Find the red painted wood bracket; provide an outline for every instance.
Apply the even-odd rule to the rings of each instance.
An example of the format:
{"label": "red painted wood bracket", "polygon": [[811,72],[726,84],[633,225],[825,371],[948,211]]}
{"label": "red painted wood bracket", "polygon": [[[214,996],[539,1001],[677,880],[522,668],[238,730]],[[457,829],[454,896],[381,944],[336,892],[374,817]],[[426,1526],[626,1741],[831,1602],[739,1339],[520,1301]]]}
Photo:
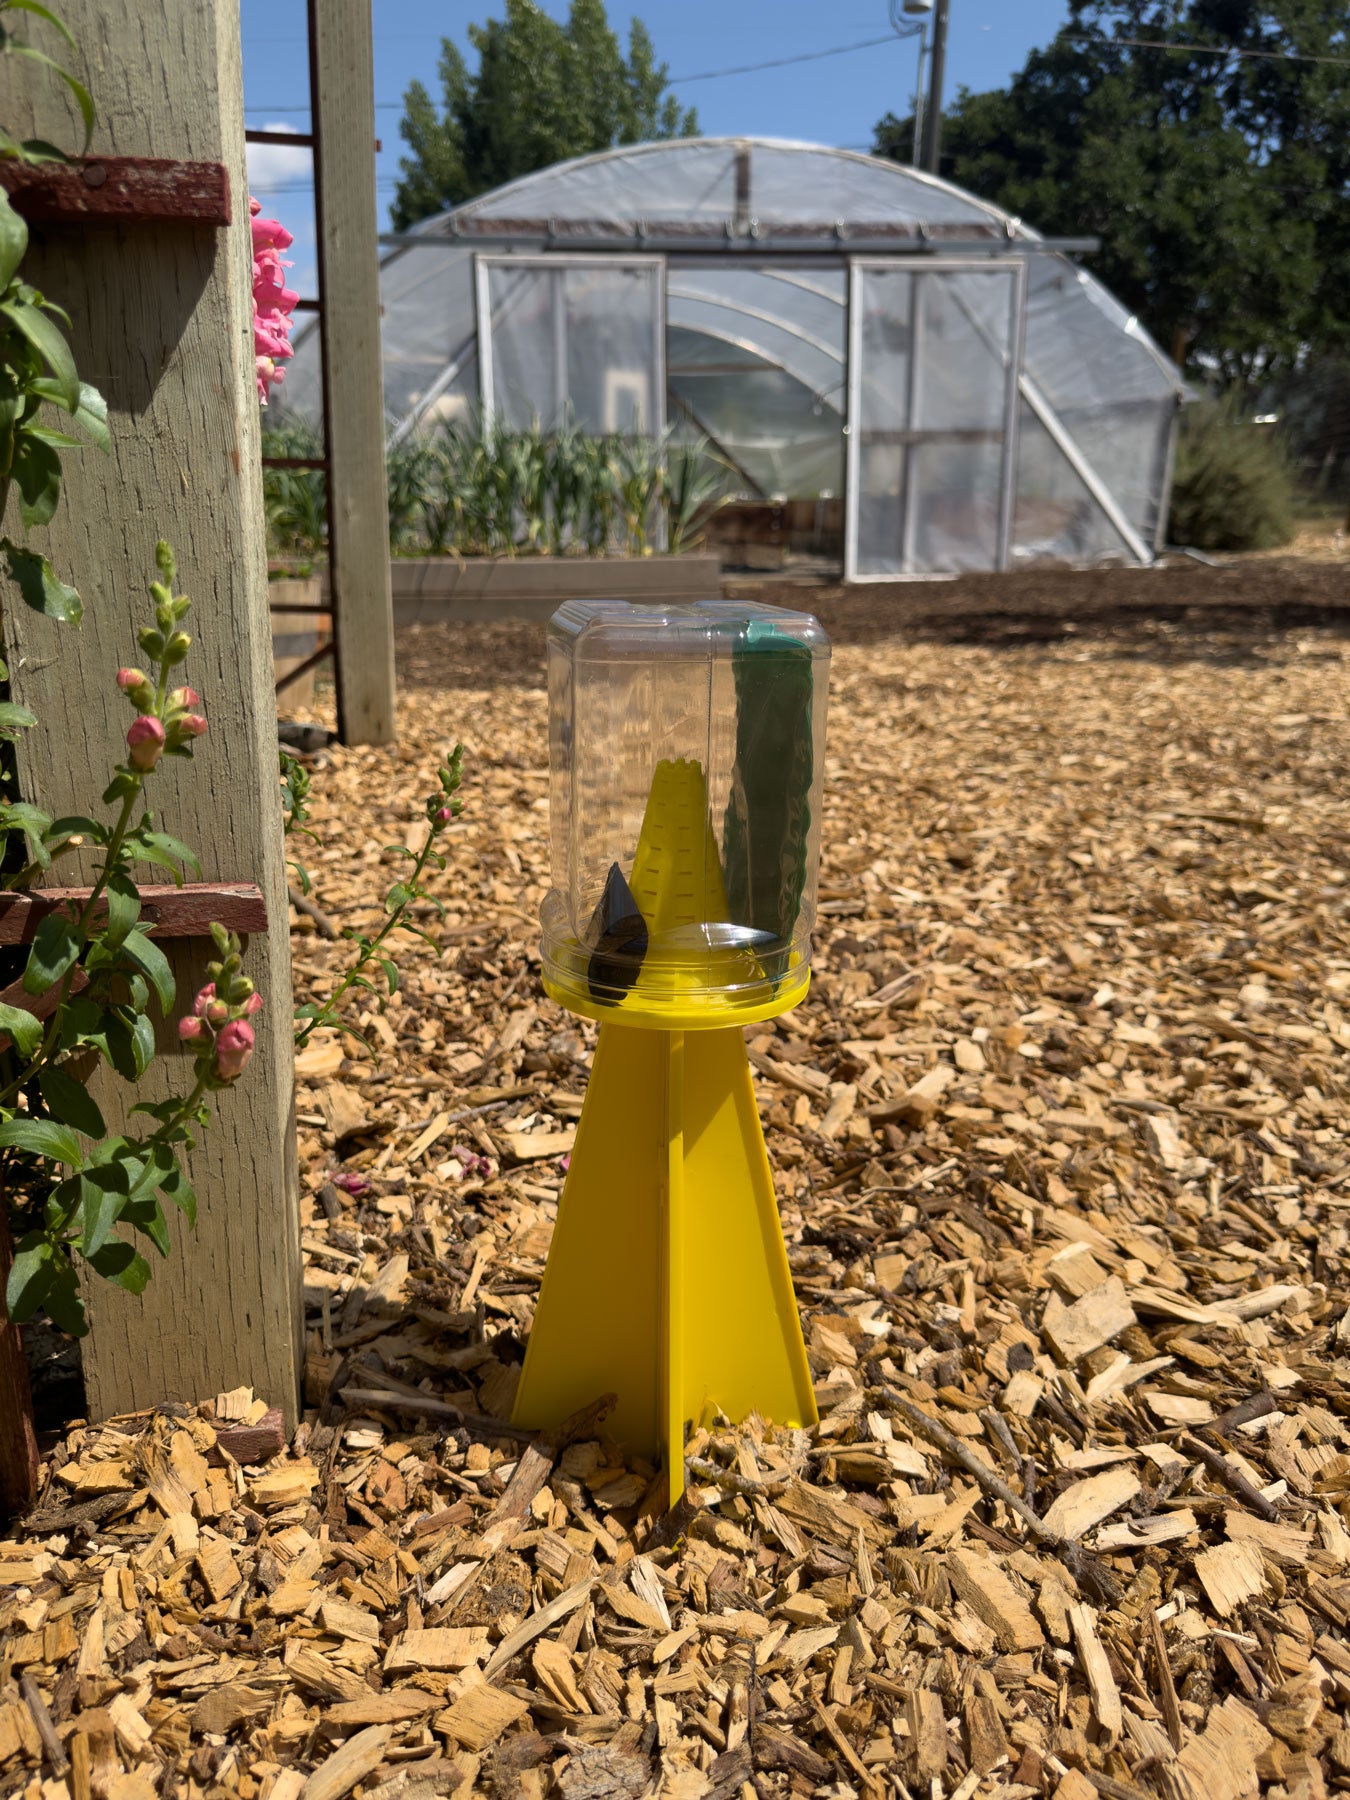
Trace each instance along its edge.
{"label": "red painted wood bracket", "polygon": [[[140,926],[158,939],[209,937],[212,921],[242,934],[261,933],[269,929],[266,903],[260,887],[253,883],[189,883],[180,888],[168,883],[140,885],[142,907]],[[43,889],[0,893],[0,945],[30,942],[42,918],[61,908],[73,913],[86,902],[91,891],[88,887],[55,887]]]}
{"label": "red painted wood bracket", "polygon": [[232,220],[228,172],[223,163],[182,161],[156,158],[110,156],[30,166],[11,160],[0,162],[0,183],[8,192],[17,212],[34,223],[161,221],[227,226]]}

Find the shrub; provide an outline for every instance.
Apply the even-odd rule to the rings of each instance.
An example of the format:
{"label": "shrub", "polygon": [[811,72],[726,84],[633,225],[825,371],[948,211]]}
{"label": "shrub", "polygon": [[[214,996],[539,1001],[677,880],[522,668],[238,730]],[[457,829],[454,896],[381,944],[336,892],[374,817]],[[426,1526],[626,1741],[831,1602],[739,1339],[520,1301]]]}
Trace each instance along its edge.
{"label": "shrub", "polygon": [[1289,459],[1281,442],[1251,422],[1241,395],[1232,393],[1188,407],[1183,413],[1178,437],[1168,536],[1169,543],[1206,551],[1233,552],[1275,548],[1289,541],[1294,523],[1294,487]]}

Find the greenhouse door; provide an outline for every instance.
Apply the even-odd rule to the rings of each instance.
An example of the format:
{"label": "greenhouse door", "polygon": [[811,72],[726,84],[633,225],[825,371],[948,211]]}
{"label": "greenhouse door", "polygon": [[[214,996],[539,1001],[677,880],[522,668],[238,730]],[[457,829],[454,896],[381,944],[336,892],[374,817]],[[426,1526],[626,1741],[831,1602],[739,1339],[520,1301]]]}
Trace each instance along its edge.
{"label": "greenhouse door", "polygon": [[1017,382],[1020,369],[1025,265],[1019,258],[960,262],[926,258],[922,260],[852,261],[850,271],[848,444],[844,578],[852,581],[1008,567],[1016,459]]}
{"label": "greenhouse door", "polygon": [[546,430],[569,424],[586,433],[659,436],[665,429],[664,261],[660,257],[574,256],[482,256],[476,259],[482,415],[513,429],[528,430],[537,423]]}

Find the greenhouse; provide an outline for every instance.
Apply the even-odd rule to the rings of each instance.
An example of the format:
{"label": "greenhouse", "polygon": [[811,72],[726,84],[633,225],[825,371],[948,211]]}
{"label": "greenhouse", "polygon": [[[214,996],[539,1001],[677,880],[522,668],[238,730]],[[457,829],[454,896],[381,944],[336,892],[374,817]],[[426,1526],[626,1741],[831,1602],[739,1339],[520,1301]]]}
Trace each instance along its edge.
{"label": "greenhouse", "polygon": [[[431,220],[397,240],[382,269],[384,387],[392,442],[447,422],[491,419],[509,427],[569,425],[584,432],[699,436],[726,465],[731,489],[748,500],[842,500],[844,576],[857,581],[1017,566],[1038,560],[1150,562],[1162,544],[1181,376],[1137,322],[1055,241],[948,183],[907,167],[849,151],[773,140],[697,139],[626,147],[577,159],[516,181]],[[291,408],[314,417],[323,389],[316,336],[301,343],[286,388]]]}

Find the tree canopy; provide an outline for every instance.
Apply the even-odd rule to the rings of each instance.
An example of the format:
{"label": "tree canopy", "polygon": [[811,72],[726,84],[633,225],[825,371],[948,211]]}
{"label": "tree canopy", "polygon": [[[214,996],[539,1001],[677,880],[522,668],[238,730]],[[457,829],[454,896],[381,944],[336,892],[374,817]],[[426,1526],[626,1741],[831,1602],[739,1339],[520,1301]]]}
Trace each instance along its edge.
{"label": "tree canopy", "polygon": [[[1291,367],[1314,349],[1350,345],[1350,206],[1350,32],[1344,0],[1069,0],[1069,21],[1047,48],[1034,50],[1007,88],[979,94],[962,89],[943,120],[942,175],[1050,235],[1100,235],[1103,246],[1088,264],[1179,361],[1250,382]],[[875,151],[908,162],[913,123],[888,114],[875,127]]]}
{"label": "tree canopy", "polygon": [[667,66],[656,62],[649,33],[637,18],[630,21],[627,57],[608,22],[604,0],[573,0],[566,25],[553,20],[530,0],[506,0],[505,17],[469,27],[469,38],[480,59],[472,75],[456,45],[443,38],[438,66],[441,97],[439,109],[422,83],[414,80],[406,92],[400,132],[408,147],[391,211],[395,228],[400,230],[512,179],[572,157],[620,144],[698,134],[697,116],[667,92]]}

